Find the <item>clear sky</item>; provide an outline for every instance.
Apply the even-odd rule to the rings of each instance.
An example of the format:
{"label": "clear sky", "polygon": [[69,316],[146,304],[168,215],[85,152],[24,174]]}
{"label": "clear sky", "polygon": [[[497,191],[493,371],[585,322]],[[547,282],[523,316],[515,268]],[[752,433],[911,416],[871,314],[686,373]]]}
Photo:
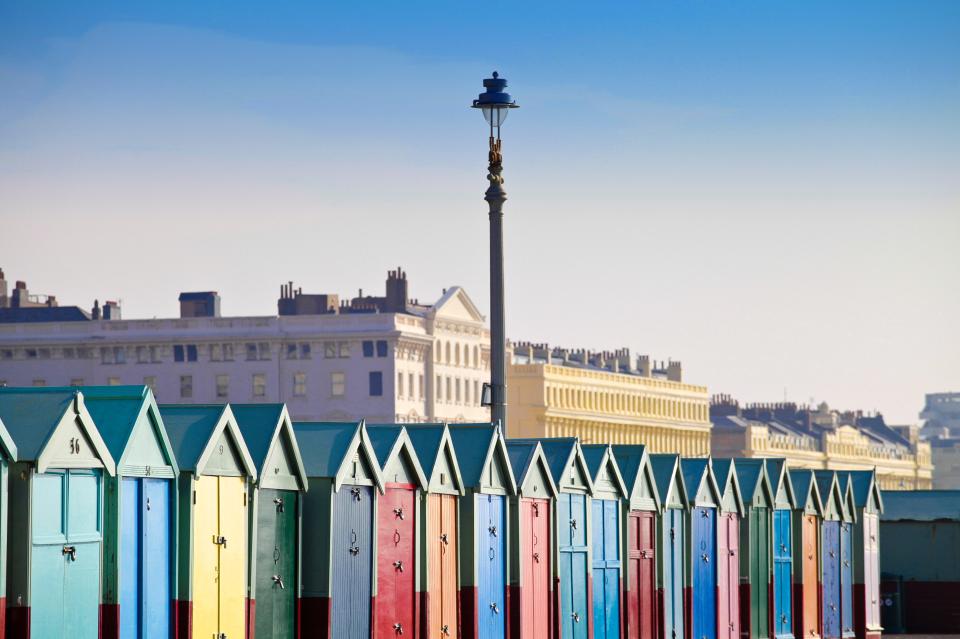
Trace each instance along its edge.
{"label": "clear sky", "polygon": [[485,126],[468,106],[493,68],[501,72],[521,106],[504,126],[508,336],[599,349],[620,347],[683,360],[686,379],[747,401],[824,400],[837,407],[882,410],[892,422],[915,421],[925,392],[960,389],[960,1],[837,2],[285,2],[47,2],[0,0],[0,267],[38,292],[55,293],[64,305],[121,298],[125,317],[175,316],[178,291],[217,289],[225,314],[273,314],[281,282],[292,280],[309,292],[380,292],[386,271],[402,264],[420,301],[437,298],[445,285],[462,284],[482,309],[488,309]]}

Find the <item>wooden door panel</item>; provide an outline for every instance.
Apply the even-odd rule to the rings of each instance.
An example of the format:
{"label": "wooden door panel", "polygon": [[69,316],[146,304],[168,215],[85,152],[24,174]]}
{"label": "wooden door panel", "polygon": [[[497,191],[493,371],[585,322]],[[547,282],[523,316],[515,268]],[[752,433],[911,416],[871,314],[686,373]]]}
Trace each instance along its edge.
{"label": "wooden door panel", "polygon": [[171,634],[172,577],[171,573],[172,561],[172,499],[173,480],[146,478],[142,480],[143,498],[141,509],[143,520],[143,537],[142,556],[143,592],[142,635],[144,639],[169,638]]}
{"label": "wooden door panel", "polygon": [[415,576],[416,572],[415,555],[415,492],[412,488],[389,486],[381,500],[379,511],[378,542],[376,636],[382,638],[399,636],[399,634],[416,636],[415,619]]}
{"label": "wooden door panel", "polygon": [[[218,516],[218,478],[214,476],[201,476],[196,479],[194,486],[193,527],[194,559],[192,581],[192,607],[193,637],[214,637],[219,631],[218,618],[219,614],[218,571],[218,546],[216,542],[219,535]],[[186,593],[180,593],[183,598]]]}
{"label": "wooden door panel", "polygon": [[141,618],[141,584],[145,584],[145,580],[141,579],[140,570],[142,551],[141,517],[142,513],[142,479],[134,478],[123,478],[120,483],[120,537],[118,563],[119,567],[118,599],[120,624],[119,633],[120,639],[140,639]]}
{"label": "wooden door panel", "polygon": [[819,570],[819,559],[818,528],[817,517],[813,515],[805,515],[803,519],[803,527],[802,536],[804,547],[802,558],[803,598],[802,604],[803,614],[802,619],[803,633],[804,639],[819,636],[817,629],[820,625],[817,587],[820,579]]}
{"label": "wooden door panel", "polygon": [[218,544],[219,558],[219,632],[226,635],[226,639],[237,639],[245,636],[246,618],[246,600],[247,526],[246,491],[246,479],[242,477],[219,477],[219,523],[219,536],[225,539],[224,543]]}

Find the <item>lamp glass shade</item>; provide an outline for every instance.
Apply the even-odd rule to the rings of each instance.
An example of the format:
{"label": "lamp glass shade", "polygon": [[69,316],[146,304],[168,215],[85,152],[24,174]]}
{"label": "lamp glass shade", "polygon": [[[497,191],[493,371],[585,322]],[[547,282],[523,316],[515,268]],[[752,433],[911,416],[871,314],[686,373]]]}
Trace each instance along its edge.
{"label": "lamp glass shade", "polygon": [[492,105],[488,106],[481,106],[481,108],[483,115],[488,124],[498,129],[506,119],[509,109],[507,106]]}

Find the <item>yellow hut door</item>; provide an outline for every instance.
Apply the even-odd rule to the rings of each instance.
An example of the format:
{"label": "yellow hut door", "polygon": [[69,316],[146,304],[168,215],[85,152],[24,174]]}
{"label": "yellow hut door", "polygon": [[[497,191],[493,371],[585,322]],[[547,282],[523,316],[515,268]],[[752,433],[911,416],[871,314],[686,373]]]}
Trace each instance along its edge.
{"label": "yellow hut door", "polygon": [[245,631],[244,615],[245,611],[246,524],[245,479],[234,477],[200,476],[195,484],[196,498],[194,509],[194,544],[195,552],[193,574],[193,636],[199,638],[243,639]]}

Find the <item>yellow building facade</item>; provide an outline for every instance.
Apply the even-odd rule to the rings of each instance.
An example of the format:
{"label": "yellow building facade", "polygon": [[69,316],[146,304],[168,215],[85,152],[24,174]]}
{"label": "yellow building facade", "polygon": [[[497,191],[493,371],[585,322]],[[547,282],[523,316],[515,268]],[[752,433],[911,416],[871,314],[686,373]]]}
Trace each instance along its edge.
{"label": "yellow building facade", "polygon": [[709,395],[706,387],[681,382],[680,363],[670,362],[657,367],[645,355],[633,360],[625,349],[612,352],[597,353],[550,348],[545,345],[517,344],[507,372],[508,437],[562,437],[577,436],[585,443],[640,444],[648,446],[651,452],[675,452],[687,456],[707,456],[710,451]]}
{"label": "yellow building facade", "polygon": [[920,441],[918,427],[887,426],[880,415],[867,416],[857,413],[834,411],[824,404],[814,409],[787,404],[749,405],[742,408],[727,397],[714,398],[712,409],[712,455],[719,457],[742,457],[785,458],[789,467],[797,468],[859,470],[876,469],[877,482],[882,490],[932,489],[933,467],[930,443]]}

